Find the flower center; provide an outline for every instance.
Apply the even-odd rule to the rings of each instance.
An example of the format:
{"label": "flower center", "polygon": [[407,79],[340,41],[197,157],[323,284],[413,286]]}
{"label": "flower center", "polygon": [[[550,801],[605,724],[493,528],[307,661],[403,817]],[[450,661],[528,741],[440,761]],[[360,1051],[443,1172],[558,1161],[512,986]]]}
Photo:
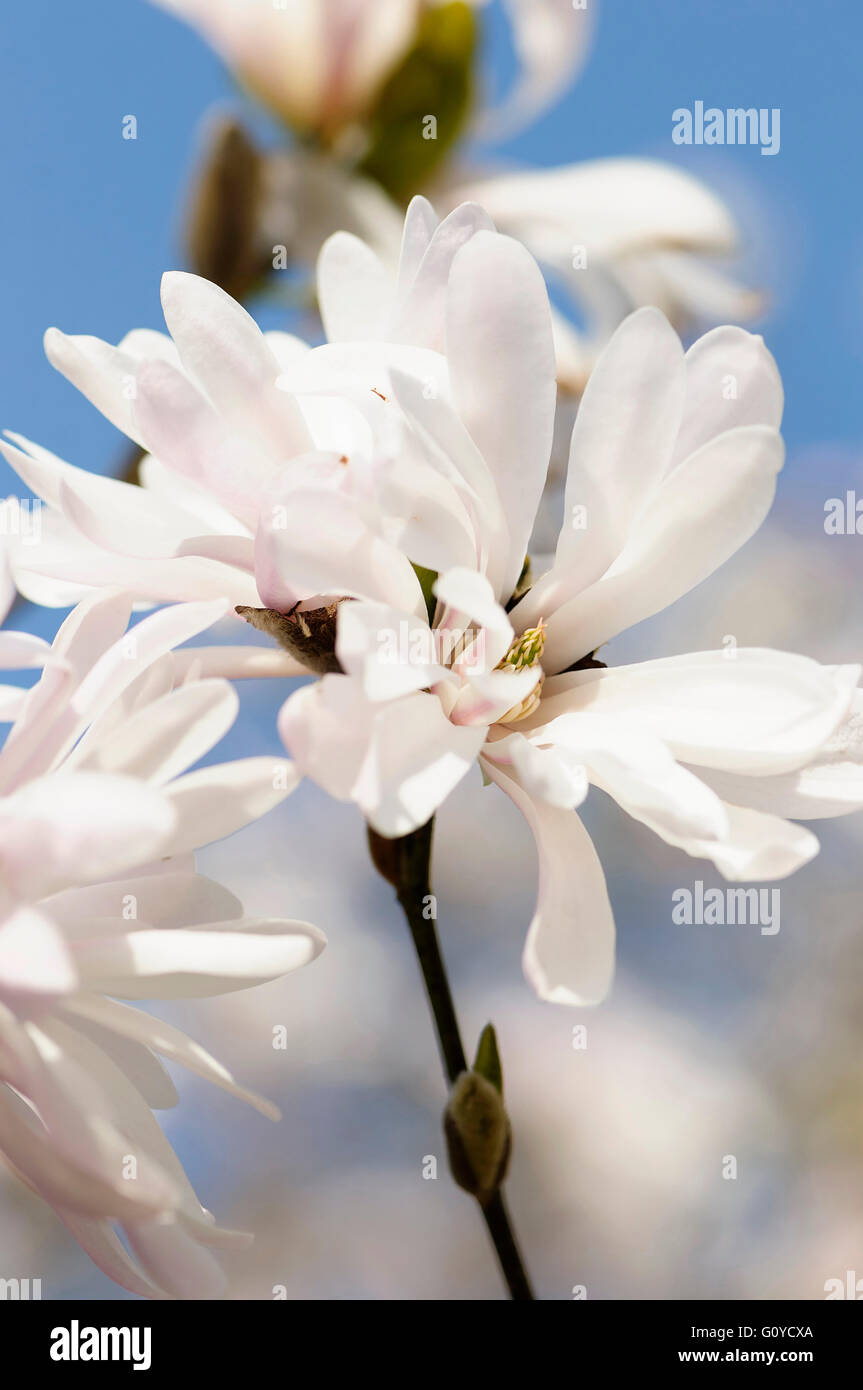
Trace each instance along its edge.
{"label": "flower center", "polygon": [[[518,671],[539,667],[546,640],[546,631],[544,623],[541,618],[537,626],[526,630],[514,640],[510,648],[496,669]],[[525,718],[534,712],[540,703],[544,675],[540,669],[536,685],[527,697],[507,711],[500,719],[499,723],[512,723]]]}

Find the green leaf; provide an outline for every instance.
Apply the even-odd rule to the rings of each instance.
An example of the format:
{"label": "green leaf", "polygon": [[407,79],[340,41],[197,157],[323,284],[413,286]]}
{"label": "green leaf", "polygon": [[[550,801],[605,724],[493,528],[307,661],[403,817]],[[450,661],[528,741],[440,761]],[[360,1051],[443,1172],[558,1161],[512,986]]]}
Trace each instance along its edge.
{"label": "green leaf", "polygon": [[477,43],[477,23],[471,6],[462,0],[432,7],[423,12],[414,46],[382,90],[367,126],[371,143],[358,169],[403,203],[427,184],[431,175],[443,161],[463,127],[471,105],[474,60]]}
{"label": "green leaf", "polygon": [[485,1026],[480,1037],[475,1060],[473,1066],[473,1071],[481,1076],[495,1087],[501,1096],[503,1095],[503,1085],[502,1066],[499,1054],[495,1030],[490,1022]]}
{"label": "green leaf", "polygon": [[430,624],[433,623],[437,600],[433,592],[433,586],[438,576],[437,572],[413,563],[413,568],[420,583]]}

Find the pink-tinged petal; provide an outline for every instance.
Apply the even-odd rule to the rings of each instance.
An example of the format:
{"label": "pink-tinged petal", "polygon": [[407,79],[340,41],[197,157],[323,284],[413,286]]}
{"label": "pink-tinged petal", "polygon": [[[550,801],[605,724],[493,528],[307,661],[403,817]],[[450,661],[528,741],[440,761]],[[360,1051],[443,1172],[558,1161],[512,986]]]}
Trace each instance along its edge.
{"label": "pink-tinged petal", "polygon": [[308,923],[274,919],[245,919],[235,924],[210,924],[188,929],[154,930],[146,928],[74,941],[72,948],[81,979],[87,989],[128,999],[162,999],[210,997],[266,983],[311,963],[322,951],[327,941],[320,931]]}
{"label": "pink-tinged petal", "polygon": [[606,669],[572,672],[547,680],[540,713],[530,722],[534,725],[572,711],[623,719],[662,741],[682,761],[758,777],[793,771],[810,763],[847,715],[859,679],[860,667],[825,667],[803,656],[762,649],[739,649],[730,654],[726,651],[703,652]]}
{"label": "pink-tinged petal", "polygon": [[603,872],[593,844],[576,812],[552,806],[529,795],[516,779],[485,758],[482,763],[490,778],[508,794],[525,817],[536,842],[539,865],[539,888],[536,912],[530,927],[523,959],[525,975],[541,999],[556,1003],[579,1006],[601,1003],[610,988],[614,970],[615,927]]}
{"label": "pink-tinged petal", "polygon": [[499,590],[504,601],[512,593],[522,569],[534,520],[545,482],[553,436],[556,393],[555,367],[550,310],[544,281],[535,261],[520,243],[482,230],[472,237],[455,255],[450,276],[447,316],[447,347],[454,399],[461,416],[496,480],[509,530],[510,547]]}
{"label": "pink-tinged petal", "polygon": [[454,664],[469,676],[492,671],[506,654],[514,638],[513,627],[504,609],[496,600],[489,579],[475,571],[464,568],[455,568],[437,576],[433,588],[439,607],[436,622],[440,642],[445,645],[451,636],[456,639],[465,630],[470,639]]}
{"label": "pink-tinged petal", "polygon": [[432,204],[422,194],[412,197],[405,215],[400,254],[397,284],[398,293],[401,298],[412,284],[438,224],[438,217]]}
{"label": "pink-tinged petal", "polygon": [[263,815],[284,800],[295,788],[299,780],[299,772],[290,762],[267,757],[253,757],[208,767],[176,779],[164,788],[164,795],[176,813],[176,826],[171,839],[171,852],[178,854],[226,837]]}
{"label": "pink-tinged petal", "polygon": [[475,204],[465,203],[455,209],[435,230],[411,283],[405,285],[401,295],[391,336],[395,340],[429,348],[442,353],[446,353],[446,308],[448,281],[455,254],[479,231],[495,232],[494,224],[484,209]]}
{"label": "pink-tinged petal", "polygon": [[753,535],[769,512],[784,457],[783,440],[773,428],[759,425],[742,427],[715,438],[673,470],[647,501],[626,547],[606,576],[550,614],[544,660],[547,670],[562,670],[625,629],[661,611],[713,573]]}
{"label": "pink-tinged petal", "polygon": [[125,1230],[130,1247],[149,1277],[162,1289],[174,1298],[189,1300],[220,1298],[226,1286],[226,1276],[215,1258],[185,1231],[176,1219],[157,1220],[147,1222],[126,1223]]}
{"label": "pink-tinged petal", "polygon": [[34,908],[22,907],[0,921],[0,998],[11,1005],[53,1000],[77,989],[77,975],[66,941],[49,916]]}
{"label": "pink-tinged petal", "polygon": [[428,391],[425,383],[394,368],[391,377],[394,394],[424,448],[428,459],[457,490],[464,504],[478,542],[479,566],[488,576],[495,594],[500,594],[509,551],[509,534],[498,491],[488,465],[456,412],[443,395]]}
{"label": "pink-tinged petal", "polygon": [[50,645],[42,639],[27,633],[11,631],[0,632],[0,669],[17,670],[40,668],[45,664],[51,653]]}
{"label": "pink-tinged petal", "polygon": [[96,1024],[106,1031],[150,1049],[183,1066],[196,1075],[212,1083],[234,1097],[248,1103],[269,1119],[278,1120],[279,1110],[264,1098],[238,1084],[228,1070],[199,1044],[171,1024],[113,1000],[92,995],[81,995],[66,1004],[65,1011],[74,1021],[83,1020]]}
{"label": "pink-tinged petal", "polygon": [[[268,455],[261,441],[240,432],[232,423],[226,422],[184,375],[165,362],[149,362],[137,371],[135,411],[142,433],[146,433],[150,450],[182,480],[209,493],[234,517],[247,526],[253,524],[260,495],[278,473],[280,457]],[[186,537],[198,534],[201,527],[192,520],[182,533]],[[229,535],[238,529],[235,523],[230,529]]]}
{"label": "pink-tinged petal", "polygon": [[77,605],[60,626],[52,645],[54,656],[60,656],[73,667],[80,680],[115,642],[119,642],[126,632],[132,612],[132,599],[127,593],[99,593]]}
{"label": "pink-tinged petal", "polygon": [[376,534],[352,500],[331,491],[301,490],[293,493],[284,504],[263,505],[256,549],[256,578],[263,605],[286,612],[303,599],[324,595],[339,597],[346,595],[390,604],[407,612],[421,613],[425,610],[420,584],[407,556]]}
{"label": "pink-tinged petal", "polygon": [[[68,939],[87,935],[89,926],[96,919],[107,922],[128,923],[132,911],[135,919],[163,928],[184,927],[221,920],[239,920],[243,914],[242,904],[229,890],[212,880],[182,868],[173,868],[173,860],[167,865],[161,863],[158,871],[68,890],[43,900],[40,907],[63,931]],[[129,930],[127,925],[118,929]]]}
{"label": "pink-tinged petal", "polygon": [[71,886],[121,873],[164,852],[168,846],[177,820],[169,798],[131,778],[98,774],[60,772],[25,784],[10,796],[0,800],[0,823],[2,827],[0,861],[5,887],[19,898],[38,898]]}
{"label": "pink-tinged petal", "polygon": [[136,434],[132,409],[137,361],[134,355],[94,337],[85,335],[69,336],[54,328],[49,328],[44,335],[44,348],[49,361],[121,431],[146,448],[146,442]]}
{"label": "pink-tinged petal", "polygon": [[170,272],[162,278],[162,302],[166,320],[186,371],[194,378],[228,425],[275,451],[276,458],[287,458],[310,448],[310,439],[295,399],[275,386],[281,367],[251,316],[224,291],[200,277],[181,272]]}
{"label": "pink-tinged petal", "polygon": [[[58,1135],[45,1130],[21,1098],[7,1087],[0,1084],[0,1150],[24,1180],[63,1216],[134,1218],[156,1212],[175,1201],[174,1189],[166,1183],[161,1190],[151,1186],[145,1199],[145,1174],[139,1171],[139,1182],[125,1183],[106,1172],[78,1161],[65,1142],[61,1144]],[[122,1144],[109,1159],[117,1175],[123,1172]]]}
{"label": "pink-tinged petal", "polygon": [[[122,1097],[135,1099],[167,1151],[171,1152],[145,1102],[97,1048],[90,1048],[98,1068],[82,1067],[62,1044],[63,1026],[48,1024],[59,1034],[56,1038],[32,1021],[20,1026],[6,1010],[0,1010],[0,1057],[4,1079],[33,1106],[0,1108],[0,1125],[6,1127],[0,1145],[27,1178],[49,1201],[88,1216],[140,1219],[176,1207],[181,1192],[168,1174],[143,1148],[136,1148],[137,1169],[134,1182],[126,1180],[124,1161],[129,1152],[130,1131],[126,1125],[118,1126],[113,1120]],[[97,1077],[100,1059],[115,1081],[107,1091]],[[85,1039],[75,1039],[76,1044],[87,1046]]]}
{"label": "pink-tinged petal", "polygon": [[159,785],[183,773],[213,748],[232,726],[239,710],[239,697],[227,681],[212,680],[194,682],[165,695],[133,713],[115,729],[91,744],[84,759],[74,760],[78,770],[128,775]]}
{"label": "pink-tinged petal", "polygon": [[516,710],[532,693],[543,676],[539,666],[520,670],[509,668],[469,676],[458,695],[448,715],[453,723],[459,725],[484,724],[488,726],[506,718],[511,711]]}
{"label": "pink-tinged petal", "polygon": [[93,1262],[119,1286],[138,1296],[158,1300],[167,1299],[169,1295],[146,1278],[134,1262],[109,1222],[77,1216],[63,1208],[57,1208],[57,1214],[80,1246]]}

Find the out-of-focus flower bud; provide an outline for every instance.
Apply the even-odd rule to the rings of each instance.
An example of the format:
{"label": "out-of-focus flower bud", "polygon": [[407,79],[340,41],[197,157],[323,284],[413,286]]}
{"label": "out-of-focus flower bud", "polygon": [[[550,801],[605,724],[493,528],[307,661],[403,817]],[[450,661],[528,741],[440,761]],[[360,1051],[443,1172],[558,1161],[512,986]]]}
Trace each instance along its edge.
{"label": "out-of-focus flower bud", "polygon": [[265,157],[257,148],[243,126],[235,118],[222,116],[212,124],[207,134],[204,157],[193,186],[188,207],[185,234],[189,261],[194,272],[217,284],[238,301],[244,301],[270,268],[272,254],[263,242],[261,224],[265,199]]}
{"label": "out-of-focus flower bud", "polygon": [[424,187],[440,166],[463,129],[471,107],[474,62],[477,43],[477,22],[472,5],[462,0],[434,5],[423,10],[412,48],[384,86],[367,119],[368,147],[358,169],[403,203]]}

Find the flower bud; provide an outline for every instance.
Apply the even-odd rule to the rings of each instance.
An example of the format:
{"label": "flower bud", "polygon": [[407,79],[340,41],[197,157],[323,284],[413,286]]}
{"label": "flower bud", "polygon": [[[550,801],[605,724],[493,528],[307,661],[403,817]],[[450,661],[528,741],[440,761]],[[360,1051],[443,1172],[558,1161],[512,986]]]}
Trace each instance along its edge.
{"label": "flower bud", "polygon": [[197,174],[187,212],[186,239],[189,261],[194,272],[217,284],[238,301],[245,299],[270,267],[270,259],[262,245],[260,224],[265,182],[264,157],[257,149],[241,124],[232,118],[223,117],[209,130],[203,162]]}
{"label": "flower bud", "polygon": [[451,1172],[456,1183],[483,1203],[492,1197],[505,1179],[511,1151],[511,1129],[501,1093],[494,1084],[474,1070],[461,1073],[454,1083],[444,1115],[444,1126]]}

